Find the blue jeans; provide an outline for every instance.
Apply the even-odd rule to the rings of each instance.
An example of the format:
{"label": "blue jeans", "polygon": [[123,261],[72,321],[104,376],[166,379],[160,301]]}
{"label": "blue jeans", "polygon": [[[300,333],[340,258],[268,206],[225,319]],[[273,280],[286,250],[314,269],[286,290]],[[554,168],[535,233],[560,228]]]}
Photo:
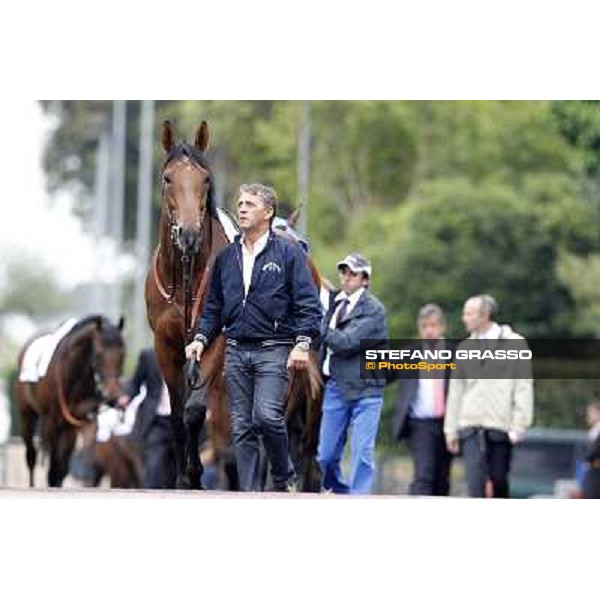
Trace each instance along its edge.
{"label": "blue jeans", "polygon": [[[372,492],[374,469],[374,448],[383,402],[383,396],[371,396],[350,401],[346,400],[340,387],[333,378],[326,383],[317,460],[322,471],[322,487],[335,493],[368,494]],[[347,484],[342,478],[340,463],[350,425],[351,427],[351,472]]]}
{"label": "blue jeans", "polygon": [[270,464],[274,488],[279,491],[284,491],[289,483],[294,482],[295,476],[289,456],[287,429],[285,419],[285,394],[288,383],[287,362],[290,350],[290,346],[276,346],[267,348],[242,346],[227,346],[225,357],[225,383],[227,388],[233,433],[233,442],[241,491],[260,491],[259,466],[259,436],[262,435],[265,450]]}

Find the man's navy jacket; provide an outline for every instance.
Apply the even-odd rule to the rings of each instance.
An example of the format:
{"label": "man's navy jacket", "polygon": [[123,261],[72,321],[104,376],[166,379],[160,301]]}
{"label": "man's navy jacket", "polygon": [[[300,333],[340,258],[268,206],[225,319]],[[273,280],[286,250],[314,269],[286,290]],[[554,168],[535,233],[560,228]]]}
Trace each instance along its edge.
{"label": "man's navy jacket", "polygon": [[205,305],[197,326],[195,338],[209,345],[223,329],[226,338],[241,341],[307,341],[314,344],[318,341],[322,311],[317,288],[313,280],[306,256],[299,245],[271,232],[264,249],[256,256],[249,291],[245,298],[243,278],[241,236],[237,236],[234,242],[222,249],[216,258],[211,277],[210,286]]}

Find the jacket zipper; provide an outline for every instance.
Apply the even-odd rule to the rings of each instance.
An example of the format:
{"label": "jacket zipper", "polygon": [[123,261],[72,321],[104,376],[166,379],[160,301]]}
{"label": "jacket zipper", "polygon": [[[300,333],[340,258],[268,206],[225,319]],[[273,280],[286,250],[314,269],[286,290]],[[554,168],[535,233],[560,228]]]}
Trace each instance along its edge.
{"label": "jacket zipper", "polygon": [[239,252],[237,246],[235,249],[236,256],[239,268],[240,268],[240,273],[242,281],[242,287],[244,291],[244,293],[242,303],[242,309],[246,308],[245,307],[246,301],[246,296],[243,276],[243,272],[242,259],[240,258],[241,248],[241,242],[240,245]]}
{"label": "jacket zipper", "polygon": [[[242,253],[242,242],[240,238],[239,248],[239,252],[236,246],[236,255],[238,262],[242,279],[242,283],[244,291],[244,295],[242,303],[242,308],[244,308],[246,304],[246,299],[249,294],[250,290],[252,286],[252,272],[250,283],[248,287],[248,291],[246,294],[244,283],[243,271],[242,258],[240,257]],[[256,266],[256,262],[261,255],[265,252],[270,241],[272,233],[270,233],[264,248],[256,255],[253,267],[253,271],[254,273],[254,266]]]}

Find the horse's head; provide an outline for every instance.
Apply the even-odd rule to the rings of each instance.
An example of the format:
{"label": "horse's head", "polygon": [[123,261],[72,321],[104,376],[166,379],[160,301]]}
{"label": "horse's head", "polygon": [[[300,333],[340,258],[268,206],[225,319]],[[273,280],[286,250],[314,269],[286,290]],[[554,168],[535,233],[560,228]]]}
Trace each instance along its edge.
{"label": "horse's head", "polygon": [[118,398],[124,394],[123,386],[121,381],[125,354],[125,345],[122,335],[124,321],[122,317],[116,326],[107,320],[100,318],[96,322],[96,326],[92,333],[92,365],[97,393],[101,400],[111,405],[115,404]]}
{"label": "horse's head", "polygon": [[164,121],[162,131],[162,144],[166,155],[162,175],[162,202],[163,214],[168,220],[171,239],[183,254],[196,254],[202,242],[202,227],[207,210],[212,215],[215,211],[210,168],[205,152],[208,147],[209,132],[207,123],[203,120],[197,131],[193,146],[185,142],[177,143],[174,127],[169,121]]}

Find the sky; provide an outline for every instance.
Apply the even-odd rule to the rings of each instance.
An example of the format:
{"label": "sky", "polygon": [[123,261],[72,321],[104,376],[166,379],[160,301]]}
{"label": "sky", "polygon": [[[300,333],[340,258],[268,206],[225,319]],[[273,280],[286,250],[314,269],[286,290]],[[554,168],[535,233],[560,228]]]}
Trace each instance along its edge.
{"label": "sky", "polygon": [[[36,100],[14,101],[9,118],[3,126],[3,134],[9,133],[1,149],[1,163],[6,177],[3,182],[2,199],[0,217],[0,249],[1,265],[9,256],[19,254],[27,256],[42,257],[48,267],[54,271],[60,284],[67,289],[98,276],[105,280],[114,276],[114,270],[94,271],[94,258],[97,253],[106,258],[112,254],[111,244],[104,242],[95,253],[96,244],[91,234],[84,232],[81,221],[73,215],[71,209],[73,199],[66,191],[50,197],[45,186],[45,176],[42,169],[42,158],[45,141],[53,126],[53,120],[46,117]],[[115,261],[103,260],[103,264],[109,264]]]}

